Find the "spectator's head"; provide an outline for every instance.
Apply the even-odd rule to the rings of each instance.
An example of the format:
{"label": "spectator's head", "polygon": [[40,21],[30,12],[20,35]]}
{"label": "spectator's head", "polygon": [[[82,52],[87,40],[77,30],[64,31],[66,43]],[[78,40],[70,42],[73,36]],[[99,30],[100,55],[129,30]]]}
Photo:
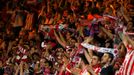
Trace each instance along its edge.
{"label": "spectator's head", "polygon": [[130,21],[129,23],[128,21],[127,28],[128,33],[129,31],[133,31],[134,25],[132,24],[134,23]]}
{"label": "spectator's head", "polygon": [[36,60],[35,61],[39,60],[40,56],[39,54],[35,52],[35,53],[32,54],[32,60]]}
{"label": "spectator's head", "polygon": [[41,58],[40,61],[40,66],[43,67],[45,66],[46,59],[45,58]]}
{"label": "spectator's head", "polygon": [[62,56],[63,56],[62,52],[57,52],[56,55],[56,59],[58,63],[62,63]]}
{"label": "spectator's head", "polygon": [[97,55],[93,55],[91,63],[92,66],[98,65],[100,62],[100,57]]}
{"label": "spectator's head", "polygon": [[68,32],[67,31],[66,38],[68,40],[71,38],[71,34]]}
{"label": "spectator's head", "polygon": [[118,56],[121,57],[125,57],[127,51],[123,43],[118,47]]}
{"label": "spectator's head", "polygon": [[20,39],[19,42],[20,45],[23,45],[24,44],[23,39]]}
{"label": "spectator's head", "polygon": [[75,38],[76,37],[71,37],[71,40],[70,38],[69,43],[70,47],[74,48],[77,41]]}
{"label": "spectator's head", "polygon": [[24,65],[24,69],[26,70],[27,68],[28,70],[30,66],[25,62],[23,65]]}
{"label": "spectator's head", "polygon": [[46,62],[45,60],[45,68],[52,68],[53,67],[53,63],[52,62],[47,60]]}
{"label": "spectator's head", "polygon": [[113,48],[113,42],[110,38],[110,40],[106,40],[105,43],[105,47],[108,48]]}
{"label": "spectator's head", "polygon": [[104,53],[101,59],[101,63],[104,64],[112,62],[113,58],[114,58],[113,54],[107,52],[105,53]]}

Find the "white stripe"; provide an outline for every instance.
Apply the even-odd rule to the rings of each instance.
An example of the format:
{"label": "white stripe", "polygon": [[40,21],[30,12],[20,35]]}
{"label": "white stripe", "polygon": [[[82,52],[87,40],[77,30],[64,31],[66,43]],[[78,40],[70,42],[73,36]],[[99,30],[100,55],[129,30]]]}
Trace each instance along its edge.
{"label": "white stripe", "polygon": [[[125,75],[125,74],[127,70],[127,64],[129,64],[130,56],[134,53],[132,52],[128,52],[125,58],[126,64],[123,64],[124,70],[123,75]],[[127,75],[129,75],[128,73]]]}
{"label": "white stripe", "polygon": [[123,75],[125,75],[126,70],[126,66],[128,62],[129,58],[128,60],[129,56],[129,54],[127,53],[125,57],[125,59],[123,63]]}
{"label": "white stripe", "polygon": [[115,56],[116,56],[118,52],[116,53],[114,53],[115,50],[118,51],[117,49],[109,48],[99,47],[86,43],[81,43],[82,46],[89,49],[93,50],[97,50],[97,51],[102,53],[109,52],[113,54]]}
{"label": "white stripe", "polygon": [[17,55],[16,58],[18,61],[20,58],[20,56]]}
{"label": "white stripe", "polygon": [[93,49],[94,49],[94,45],[92,45],[85,43],[81,43],[82,46],[86,48]]}
{"label": "white stripe", "polygon": [[96,73],[98,69],[97,67],[94,71]]}
{"label": "white stripe", "polygon": [[27,59],[27,56],[25,55],[21,58],[23,59]]}
{"label": "white stripe", "polygon": [[70,71],[66,66],[66,70],[71,73],[71,69]]}

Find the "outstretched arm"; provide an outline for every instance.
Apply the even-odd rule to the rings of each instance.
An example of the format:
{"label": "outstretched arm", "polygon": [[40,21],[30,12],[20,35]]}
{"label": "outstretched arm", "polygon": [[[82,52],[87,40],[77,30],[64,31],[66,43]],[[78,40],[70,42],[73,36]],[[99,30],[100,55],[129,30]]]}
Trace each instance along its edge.
{"label": "outstretched arm", "polygon": [[54,29],[54,34],[56,38],[56,39],[60,45],[64,48],[66,48],[67,44],[62,41],[57,34],[55,30]]}
{"label": "outstretched arm", "polygon": [[113,39],[113,34],[109,32],[108,31],[108,30],[101,26],[100,29],[107,34],[110,39]]}
{"label": "outstretched arm", "polygon": [[126,48],[129,48],[127,46],[130,44],[132,47],[133,50],[134,46],[134,41],[132,39],[131,40],[127,34],[122,34],[122,40]]}

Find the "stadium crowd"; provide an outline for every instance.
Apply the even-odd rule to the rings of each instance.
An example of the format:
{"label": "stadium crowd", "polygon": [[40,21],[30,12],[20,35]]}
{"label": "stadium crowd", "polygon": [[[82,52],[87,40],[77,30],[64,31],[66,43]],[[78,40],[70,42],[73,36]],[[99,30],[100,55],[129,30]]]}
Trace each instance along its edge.
{"label": "stadium crowd", "polygon": [[0,75],[134,75],[134,16],[134,0],[0,0]]}

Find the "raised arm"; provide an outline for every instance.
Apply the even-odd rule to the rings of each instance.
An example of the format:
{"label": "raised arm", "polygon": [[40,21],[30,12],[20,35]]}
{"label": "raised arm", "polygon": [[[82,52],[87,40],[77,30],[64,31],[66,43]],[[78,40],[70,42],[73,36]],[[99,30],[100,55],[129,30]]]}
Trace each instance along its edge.
{"label": "raised arm", "polygon": [[90,37],[86,37],[83,43],[88,43],[92,41],[93,39],[93,37],[89,36]]}
{"label": "raised arm", "polygon": [[[94,8],[95,7],[94,0],[92,0],[92,8]],[[87,1],[88,0],[86,0],[86,1]]]}
{"label": "raised arm", "polygon": [[123,34],[122,32],[122,40],[126,48],[129,48],[126,46],[131,45],[132,47],[133,49],[134,47],[134,41],[132,39],[131,40],[127,34]]}
{"label": "raised arm", "polygon": [[56,39],[61,46],[65,48],[66,48],[67,44],[61,41],[61,40],[57,34],[55,30],[54,29],[54,34],[56,38]]}
{"label": "raised arm", "polygon": [[94,45],[88,44],[87,41],[88,43],[88,39],[86,42],[81,43],[82,46],[88,49],[92,50],[103,53],[108,52],[112,53],[115,57],[117,55],[116,51],[119,51],[117,49],[107,48],[102,47],[98,47]]}
{"label": "raised arm", "polygon": [[15,74],[13,75],[18,75],[20,68],[18,64],[15,64],[15,68],[14,66],[15,70]]}
{"label": "raised arm", "polygon": [[[91,63],[91,59],[93,55],[92,52],[92,51],[89,47],[88,49],[88,53],[85,49],[84,52],[84,54],[89,64]],[[88,38],[84,40],[84,43],[87,43],[92,41],[94,39],[92,37],[88,37]]]}
{"label": "raised arm", "polygon": [[20,63],[20,75],[24,75],[23,68],[23,64],[24,64],[22,60]]}
{"label": "raised arm", "polygon": [[59,8],[60,7],[63,1],[64,0],[60,0],[59,4]]}
{"label": "raised arm", "polygon": [[88,54],[89,53],[85,50],[84,49],[84,54],[89,64],[91,64],[91,60],[92,56]]}
{"label": "raised arm", "polygon": [[107,34],[110,39],[113,39],[113,34],[109,32],[108,31],[108,30],[101,26],[100,25],[100,29]]}
{"label": "raised arm", "polygon": [[42,6],[41,12],[39,13],[38,18],[42,15],[43,15],[44,10],[45,6]]}
{"label": "raised arm", "polygon": [[66,42],[62,34],[60,33],[62,32],[58,32],[62,42],[66,44]]}

